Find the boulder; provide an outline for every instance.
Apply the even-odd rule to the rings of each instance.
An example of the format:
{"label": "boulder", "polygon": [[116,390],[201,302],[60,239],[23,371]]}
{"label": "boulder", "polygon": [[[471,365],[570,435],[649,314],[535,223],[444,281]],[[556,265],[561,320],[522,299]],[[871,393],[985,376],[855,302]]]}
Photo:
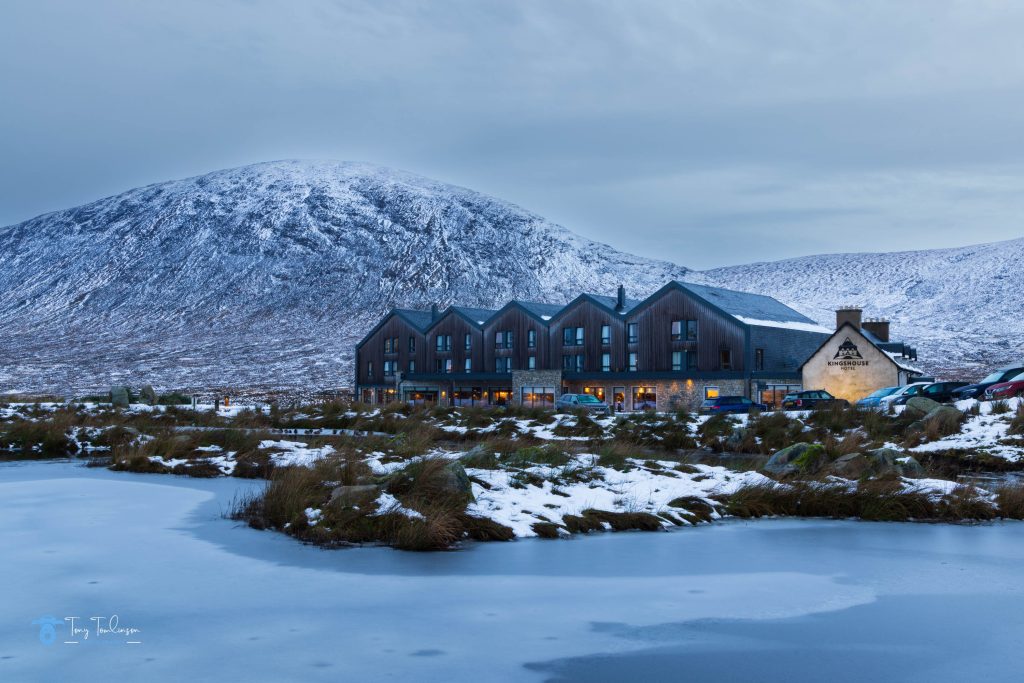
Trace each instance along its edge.
{"label": "boulder", "polygon": [[114,407],[122,407],[126,408],[130,406],[130,391],[128,387],[120,386],[110,388],[110,396],[111,402]]}
{"label": "boulder", "polygon": [[914,416],[924,416],[942,405],[934,400],[920,396],[914,396],[908,400],[904,411],[909,415]]}
{"label": "boulder", "polygon": [[859,479],[867,474],[871,467],[871,462],[865,454],[857,452],[845,455],[838,458],[832,462],[828,469],[828,473],[837,476],[849,479]]}
{"label": "boulder", "polygon": [[377,498],[381,490],[379,486],[372,484],[368,485],[357,485],[341,486],[335,487],[332,491],[329,504],[341,507],[353,507],[367,504]]}
{"label": "boulder", "polygon": [[830,464],[827,470],[829,474],[849,479],[873,478],[890,475],[918,478],[924,476],[924,469],[917,460],[896,450],[885,448],[881,448],[863,453],[853,453],[842,456]]}
{"label": "boulder", "polygon": [[464,453],[459,457],[459,461],[465,467],[481,469],[494,469],[498,467],[498,461],[495,453],[488,448],[482,445],[477,445]]}
{"label": "boulder", "polygon": [[152,386],[147,384],[148,385],[143,386],[139,394],[140,400],[144,403],[151,406],[158,404],[158,397],[156,391]]}
{"label": "boulder", "polygon": [[766,471],[775,474],[792,474],[801,471],[795,461],[806,454],[813,446],[804,442],[800,442],[787,447],[777,452],[771,456],[763,468]]}

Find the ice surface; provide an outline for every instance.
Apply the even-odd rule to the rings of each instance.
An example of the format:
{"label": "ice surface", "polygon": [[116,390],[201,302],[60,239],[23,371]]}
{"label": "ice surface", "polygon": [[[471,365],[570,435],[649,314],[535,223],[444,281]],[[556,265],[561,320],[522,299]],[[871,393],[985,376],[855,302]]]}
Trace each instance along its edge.
{"label": "ice surface", "polygon": [[[256,532],[220,517],[234,494],[264,485],[260,482],[115,473],[63,463],[0,464],[0,579],[4,607],[0,621],[0,680],[21,682],[70,677],[77,681],[415,681],[678,680],[682,670],[703,680],[816,681],[902,680],[913,681],[1017,680],[1017,643],[1024,634],[1024,609],[1018,569],[1024,560],[1024,524],[957,526],[795,520],[716,524],[663,533],[602,534],[568,541],[521,540],[510,543],[472,544],[458,552],[415,554],[380,548],[323,551],[272,532]],[[41,645],[31,621],[46,615],[119,615],[121,624],[140,628],[137,646],[119,642]]]}

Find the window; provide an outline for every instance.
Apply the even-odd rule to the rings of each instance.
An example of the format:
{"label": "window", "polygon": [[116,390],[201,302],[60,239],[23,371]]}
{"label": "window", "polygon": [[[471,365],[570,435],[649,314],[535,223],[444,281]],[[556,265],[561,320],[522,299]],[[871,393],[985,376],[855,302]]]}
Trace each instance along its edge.
{"label": "window", "polygon": [[604,401],[606,396],[605,387],[591,387],[587,386],[589,387],[584,387],[584,393],[592,395],[600,401]]}
{"label": "window", "polygon": [[725,349],[719,350],[719,360],[720,368],[724,370],[732,369],[732,357],[731,350]]}
{"label": "window", "polygon": [[584,334],[585,328],[581,327],[567,327],[563,329],[563,345],[565,346],[584,345]]}
{"label": "window", "polygon": [[577,327],[576,330],[576,339],[575,337],[576,345],[584,345],[584,327]]}
{"label": "window", "polygon": [[483,393],[481,387],[473,387],[457,386],[453,388],[452,394],[453,404],[456,406],[465,406],[480,405],[484,404],[483,397]]}
{"label": "window", "polygon": [[468,351],[472,349],[472,336],[469,332],[464,335],[464,349]]}
{"label": "window", "polygon": [[374,375],[374,371],[373,362],[368,360],[367,365],[367,374],[368,378],[373,379]]}
{"label": "window", "polygon": [[436,338],[436,351],[440,352],[451,351],[452,339],[451,335],[438,335]]}
{"label": "window", "polygon": [[444,372],[449,375],[453,370],[453,362],[451,358],[445,360]]}
{"label": "window", "polygon": [[562,366],[563,370],[567,370],[571,371],[573,368],[574,360],[574,356],[570,354],[564,354],[562,357]]}
{"label": "window", "polygon": [[500,357],[495,359],[495,372],[500,373],[506,373],[511,372],[512,368],[511,362],[511,358],[507,357]]}
{"label": "window", "polygon": [[585,357],[583,354],[577,354],[575,357],[575,362],[574,364],[576,372],[583,372],[584,369]]}
{"label": "window", "polygon": [[385,360],[383,363],[383,373],[385,377],[393,376],[397,370],[397,361],[389,360]]}
{"label": "window", "polygon": [[683,337],[683,321],[675,320],[671,322],[671,341],[681,341]]}
{"label": "window", "polygon": [[536,330],[530,329],[527,333],[527,344],[528,348],[536,348]]}
{"label": "window", "polygon": [[435,364],[435,368],[437,373],[439,374],[443,372],[444,364],[443,360],[441,359],[436,359]]}
{"label": "window", "polygon": [[656,391],[655,387],[633,387],[632,398],[632,410],[656,410],[657,406],[656,399],[657,401]]}
{"label": "window", "polygon": [[697,341],[698,337],[698,320],[686,320],[686,341]]}
{"label": "window", "polygon": [[685,354],[686,368],[688,370],[698,370],[697,361],[697,352],[688,352]]}
{"label": "window", "polygon": [[529,370],[536,370],[536,356],[532,355],[527,358],[527,365]]}
{"label": "window", "polygon": [[415,336],[410,335],[408,338],[408,350],[410,353],[414,353],[416,349],[416,340]]}
{"label": "window", "polygon": [[719,397],[719,386],[704,386],[704,399],[713,399]]}
{"label": "window", "polygon": [[387,354],[397,353],[399,348],[399,337],[393,337],[391,338],[386,338],[384,341],[384,353]]}
{"label": "window", "polygon": [[627,342],[631,344],[638,343],[638,323],[629,323],[627,326]]}
{"label": "window", "polygon": [[523,387],[521,390],[521,401],[523,406],[528,407],[553,408],[555,399],[555,387]]}
{"label": "window", "polygon": [[513,349],[513,332],[507,330],[505,331],[497,331],[495,334],[495,349]]}
{"label": "window", "polygon": [[756,348],[755,351],[755,371],[764,371],[764,348]]}
{"label": "window", "polygon": [[415,373],[415,360],[409,360],[408,365],[408,373],[411,373],[409,374]]}
{"label": "window", "polygon": [[685,352],[681,351],[672,351],[672,364],[671,369],[674,371],[680,371],[684,369],[684,360]]}
{"label": "window", "polygon": [[467,374],[472,372],[472,359],[470,358],[466,358],[464,362],[464,370]]}
{"label": "window", "polygon": [[634,372],[638,370],[638,354],[635,352],[630,352],[628,355],[628,370]]}
{"label": "window", "polygon": [[604,323],[601,327],[601,342],[603,345],[607,345],[611,343],[611,336],[610,325]]}
{"label": "window", "polygon": [[602,372],[610,372],[611,368],[611,353],[602,353],[601,368]]}

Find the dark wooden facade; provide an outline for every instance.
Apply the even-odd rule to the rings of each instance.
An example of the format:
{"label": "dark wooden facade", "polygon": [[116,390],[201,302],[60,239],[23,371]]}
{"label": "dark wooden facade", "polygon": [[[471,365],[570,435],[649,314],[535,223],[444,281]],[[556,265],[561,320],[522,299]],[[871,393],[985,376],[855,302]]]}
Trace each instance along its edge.
{"label": "dark wooden facade", "polygon": [[[392,313],[356,350],[356,376],[358,385],[394,385],[396,379],[393,375],[384,376],[384,360],[395,360],[398,372],[408,372],[410,360],[414,360],[417,372],[425,366],[426,358],[424,334],[396,313]],[[396,353],[385,353],[385,339],[398,338]],[[414,340],[414,351],[410,352],[410,338]],[[368,375],[370,362],[373,368],[373,376]]]}
{"label": "dark wooden facade", "polygon": [[[610,372],[626,371],[624,322],[621,315],[586,296],[581,296],[568,305],[565,309],[551,320],[549,325],[551,357],[550,361],[552,369],[563,369],[563,356],[581,354],[585,355],[583,372],[602,372],[602,355],[608,353],[611,357]],[[580,328],[584,329],[584,346],[564,344],[564,333],[567,328]],[[607,324],[610,328],[611,337],[609,345],[601,342],[601,327]]]}
{"label": "dark wooden facade", "polygon": [[[659,372],[672,370],[672,351],[681,351],[697,354],[696,372],[745,371],[745,328],[739,322],[697,298],[679,289],[669,288],[637,307],[626,316],[626,323],[637,323],[638,343],[629,345],[628,350],[638,353],[638,371]],[[682,341],[671,341],[671,325],[674,320],[697,320],[697,342],[685,341],[685,328]],[[729,350],[731,358],[731,368],[722,367],[721,356],[722,350]]]}
{"label": "dark wooden facade", "polygon": [[[419,373],[438,374],[437,361],[452,360],[451,373],[442,373],[456,375],[465,374],[465,359],[470,358],[472,362],[472,372],[477,373],[484,371],[484,339],[481,327],[454,310],[449,309],[436,321],[430,327],[425,334],[426,363]],[[451,351],[437,351],[437,336],[451,336]],[[468,334],[470,341],[470,349],[466,349],[465,339]]]}
{"label": "dark wooden facade", "polygon": [[[548,326],[547,322],[530,313],[522,307],[513,303],[498,311],[483,327],[484,349],[484,362],[483,371],[488,372],[495,372],[497,358],[510,357],[512,370],[528,369],[529,357],[534,355],[537,370],[550,369],[550,347]],[[497,332],[512,332],[513,348],[496,348],[495,340]],[[535,332],[535,347],[529,348],[528,337],[531,330]]]}

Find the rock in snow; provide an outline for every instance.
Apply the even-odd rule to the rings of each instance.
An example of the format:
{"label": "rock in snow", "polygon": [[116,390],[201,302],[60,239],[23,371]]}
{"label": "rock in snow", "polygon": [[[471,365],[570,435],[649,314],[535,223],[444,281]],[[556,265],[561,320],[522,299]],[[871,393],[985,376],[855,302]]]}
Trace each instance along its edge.
{"label": "rock in snow", "polygon": [[[822,256],[697,273],[671,263],[633,256],[585,239],[507,202],[419,176],[364,164],[285,161],[260,164],[140,188],[75,208],[51,213],[0,230],[0,390],[16,387],[64,392],[104,390],[114,384],[198,387],[330,388],[350,385],[354,344],[393,305],[427,309],[432,303],[495,307],[514,297],[562,304],[584,291],[612,294],[624,282],[631,297],[646,296],[671,279],[686,279],[772,294],[828,325],[834,305],[856,301],[894,319],[894,333],[920,342],[924,367],[1007,360],[1021,353],[1021,331],[1013,309],[1024,280],[1018,264],[1024,259],[1024,240],[962,249],[893,255]],[[963,325],[965,310],[976,323]]]}

